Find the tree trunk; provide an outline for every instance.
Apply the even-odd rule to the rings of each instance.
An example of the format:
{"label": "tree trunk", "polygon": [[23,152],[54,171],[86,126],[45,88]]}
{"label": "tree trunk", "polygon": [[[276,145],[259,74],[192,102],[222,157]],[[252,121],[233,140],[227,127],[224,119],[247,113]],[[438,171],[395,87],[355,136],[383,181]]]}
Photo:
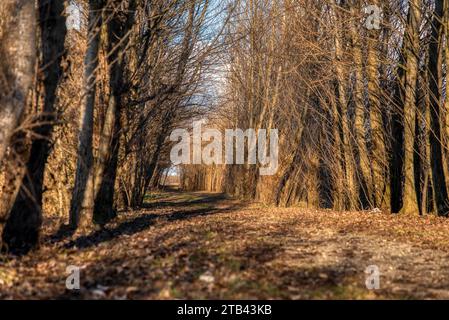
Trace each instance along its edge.
{"label": "tree trunk", "polygon": [[[385,207],[389,205],[386,201],[386,193],[388,176],[387,175],[387,155],[384,135],[385,131],[383,123],[383,113],[384,109],[380,102],[381,92],[379,84],[379,59],[377,51],[377,45],[379,37],[378,30],[368,30],[368,48],[367,67],[368,89],[368,97],[370,109],[370,117],[372,146],[370,152],[372,166],[373,198],[373,205],[377,207]],[[378,6],[378,0],[373,3]]]}
{"label": "tree trunk", "polygon": [[413,0],[410,5],[410,12],[408,24],[405,37],[406,45],[406,77],[404,103],[404,164],[403,173],[405,180],[404,184],[403,205],[400,213],[409,214],[419,214],[419,209],[415,180],[414,160],[415,154],[415,131],[416,105],[416,88],[418,72],[418,63],[417,58],[419,47],[419,29],[421,18],[420,12],[421,4],[419,0]]}
{"label": "tree trunk", "polygon": [[27,172],[22,181],[21,187],[11,212],[3,234],[3,239],[11,251],[27,251],[37,244],[42,217],[42,199],[43,193],[44,171],[51,147],[50,141],[52,132],[55,110],[56,91],[62,74],[61,61],[63,56],[66,31],[66,21],[64,13],[65,7],[65,1],[39,0],[39,16],[41,33],[42,53],[41,67],[44,74],[43,84],[44,94],[42,113],[38,120],[43,124],[35,130],[38,137],[32,143],[30,155],[26,166]]}
{"label": "tree trunk", "polygon": [[7,225],[10,224],[11,218],[10,213],[19,192],[23,177],[27,172],[26,163],[29,157],[30,151],[30,140],[23,131],[12,136],[11,141],[10,150],[4,160],[4,165],[2,166],[3,174],[3,185],[0,194],[0,246],[2,250],[6,249],[10,251],[7,243],[3,241]]}
{"label": "tree trunk", "polygon": [[95,173],[95,200],[93,216],[93,222],[102,225],[106,223],[116,216],[113,204],[114,188],[118,160],[119,142],[119,137],[121,128],[120,121],[121,105],[122,101],[121,92],[123,84],[123,69],[122,62],[119,58],[117,46],[121,38],[115,38],[121,35],[117,33],[119,30],[119,22],[115,16],[108,24],[108,50],[110,53],[108,58],[110,71],[110,95],[109,102],[101,134],[99,149]]}
{"label": "tree trunk", "polygon": [[[449,64],[449,1],[445,0],[444,3],[444,18],[443,22],[444,22],[443,28],[444,26],[445,41],[446,45],[444,49],[445,56],[444,57],[445,61],[445,65],[448,66]],[[444,107],[446,111],[449,110],[449,94],[445,95]],[[446,115],[446,129],[449,136],[449,112],[447,112]],[[447,81],[446,82],[446,86],[445,88],[447,94],[449,91],[449,82]],[[446,81],[447,80],[449,79],[449,71],[447,68],[446,70]]]}
{"label": "tree trunk", "polygon": [[120,123],[120,119],[121,99],[120,95],[112,94],[110,100],[102,133],[100,140],[100,146],[95,176],[95,200],[93,216],[93,222],[101,225],[105,224],[115,217],[116,213],[114,209],[114,189],[117,172],[119,147]]}
{"label": "tree trunk", "polygon": [[446,0],[444,10],[444,26],[445,38],[446,46],[444,50],[445,54],[446,75],[445,98],[444,102],[445,122],[444,120],[445,128],[445,149],[444,147],[445,155],[445,162],[446,184],[449,185],[449,67],[448,69],[449,63],[449,1]]}
{"label": "tree trunk", "polygon": [[98,163],[96,167],[95,184],[95,202],[93,216],[94,223],[105,224],[116,216],[114,205],[114,191],[117,173],[121,126],[120,115],[121,117],[123,87],[125,86],[124,78],[124,63],[123,59],[124,51],[129,41],[129,35],[126,34],[131,30],[135,18],[136,0],[130,0],[128,6],[126,18],[123,23],[117,12],[111,19],[108,24],[108,60],[110,71],[110,90],[111,94],[109,103],[100,141]]}
{"label": "tree trunk", "polygon": [[[400,55],[398,65],[396,69],[391,117],[389,120],[391,129],[390,134],[390,141],[388,147],[389,155],[389,165],[390,199],[390,208],[392,213],[399,213],[403,204],[403,182],[404,178],[403,174],[404,152],[404,119],[403,115],[404,111],[404,105],[403,101],[404,97],[404,86],[402,85],[405,81],[405,72],[404,67],[405,61],[405,49],[406,41],[403,41],[401,49],[399,52]],[[408,15],[409,17],[411,14],[410,9]]]}
{"label": "tree trunk", "polygon": [[429,57],[428,66],[430,90],[430,143],[432,180],[434,188],[434,197],[437,213],[441,216],[447,216],[449,213],[449,207],[447,189],[443,165],[441,141],[442,141],[440,116],[441,102],[442,75],[443,40],[444,30],[442,22],[443,16],[443,11],[444,5],[443,0],[435,0],[435,8],[432,20],[432,32],[429,47]]}
{"label": "tree trunk", "polygon": [[2,88],[0,92],[0,162],[2,162],[14,131],[17,127],[26,107],[28,94],[33,84],[36,60],[36,10],[34,1],[22,0],[2,0],[0,6],[0,14],[3,18],[0,27],[0,84]]}
{"label": "tree trunk", "polygon": [[[348,107],[346,82],[344,70],[342,64],[344,63],[343,58],[343,46],[341,33],[337,29],[335,37],[335,48],[336,70],[337,87],[338,95],[338,100],[340,108],[340,120],[342,128],[342,141],[344,158],[345,178],[347,182],[347,199],[348,197],[347,209],[356,209],[359,203],[358,194],[356,187],[356,177],[354,155],[352,151],[350,142],[351,136],[349,125],[350,119],[348,112]],[[341,17],[338,14],[336,21],[339,21]]]}
{"label": "tree trunk", "polygon": [[282,175],[279,181],[275,191],[274,201],[277,207],[281,204],[281,198],[288,181],[290,180],[293,173],[295,169],[295,165],[299,163],[301,156],[301,150],[298,146],[295,150],[294,155],[291,162],[286,169]]}
{"label": "tree trunk", "polygon": [[84,62],[84,85],[85,95],[80,112],[80,121],[78,141],[77,162],[75,184],[72,196],[70,212],[70,225],[74,230],[79,226],[80,222],[87,223],[88,218],[93,216],[94,198],[94,183],[93,152],[92,148],[93,136],[94,114],[96,87],[96,79],[98,62],[98,58],[102,20],[101,11],[104,3],[100,0],[89,0],[88,35],[88,41],[87,50]]}
{"label": "tree trunk", "polygon": [[[353,92],[355,111],[353,148],[356,156],[356,163],[359,194],[359,198],[361,209],[366,209],[373,205],[372,200],[373,190],[371,180],[371,176],[370,163],[368,157],[368,151],[366,141],[365,119],[366,111],[363,94],[364,90],[363,91],[362,53],[360,36],[354,21],[351,21],[351,29],[353,57],[355,66],[355,80]],[[356,19],[358,16],[358,9],[351,9],[352,15],[352,19]]]}
{"label": "tree trunk", "polygon": [[[8,147],[11,147],[11,154],[7,159],[22,161],[27,161],[23,151],[23,143],[19,142],[20,147],[11,146],[12,137],[16,130],[28,104],[28,97],[34,82],[36,59],[36,10],[34,1],[5,0],[0,2],[0,14],[3,18],[0,22],[0,83],[1,87],[0,94],[0,164],[7,171],[15,175],[13,183],[6,180],[0,201],[0,233],[2,233],[4,225],[7,220],[19,188],[21,178],[26,170],[20,169],[23,167],[22,163],[6,163],[6,155]],[[18,170],[8,171],[16,166]],[[18,140],[23,140],[20,136]]]}

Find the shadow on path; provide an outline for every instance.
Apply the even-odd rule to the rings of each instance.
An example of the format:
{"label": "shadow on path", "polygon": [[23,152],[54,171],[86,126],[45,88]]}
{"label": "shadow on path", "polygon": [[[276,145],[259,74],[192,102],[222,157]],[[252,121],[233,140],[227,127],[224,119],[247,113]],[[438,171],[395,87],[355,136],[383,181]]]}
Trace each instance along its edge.
{"label": "shadow on path", "polygon": [[[225,208],[213,208],[214,201],[216,202],[225,198],[222,196],[218,197],[209,197],[195,201],[188,202],[188,204],[178,203],[175,206],[185,206],[199,204],[210,203],[212,207],[204,208],[189,208],[164,214],[147,213],[127,221],[125,221],[112,228],[105,228],[95,231],[88,235],[82,236],[67,243],[62,247],[69,248],[78,248],[83,249],[98,245],[98,244],[112,240],[122,235],[132,235],[144,231],[154,224],[156,220],[169,222],[183,220],[197,217],[232,211],[240,208],[240,205],[235,205]],[[167,203],[167,208],[169,202],[163,202],[163,204]],[[172,202],[170,206],[174,206]]]}
{"label": "shadow on path", "polygon": [[[217,203],[220,201],[226,200],[228,198],[223,194],[207,194],[201,195],[197,195],[200,199],[179,201],[174,200],[170,201],[171,200],[164,200],[159,202],[157,201],[146,203],[143,206],[143,208],[148,209],[156,208],[171,207],[189,206],[201,204],[208,204],[212,205]],[[182,197],[182,192],[178,194]]]}

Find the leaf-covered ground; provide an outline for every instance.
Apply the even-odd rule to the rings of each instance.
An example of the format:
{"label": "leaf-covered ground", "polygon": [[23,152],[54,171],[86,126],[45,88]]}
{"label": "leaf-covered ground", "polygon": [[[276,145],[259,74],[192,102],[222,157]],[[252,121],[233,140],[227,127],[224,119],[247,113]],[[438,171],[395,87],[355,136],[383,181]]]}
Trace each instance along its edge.
{"label": "leaf-covered ground", "polygon": [[[115,223],[105,229],[61,239],[53,237],[60,220],[47,219],[40,249],[21,258],[3,257],[0,263],[0,298],[37,299],[85,298],[108,299],[317,299],[449,298],[449,220],[432,217],[407,217],[376,213],[317,211],[312,209],[264,207],[256,204],[248,205],[225,198],[217,194],[191,193],[161,193],[148,198],[146,209],[121,214]],[[365,268],[377,264],[381,273],[379,290],[371,291],[365,287]],[[71,265],[80,267],[81,289],[72,291],[66,289],[67,267]]]}

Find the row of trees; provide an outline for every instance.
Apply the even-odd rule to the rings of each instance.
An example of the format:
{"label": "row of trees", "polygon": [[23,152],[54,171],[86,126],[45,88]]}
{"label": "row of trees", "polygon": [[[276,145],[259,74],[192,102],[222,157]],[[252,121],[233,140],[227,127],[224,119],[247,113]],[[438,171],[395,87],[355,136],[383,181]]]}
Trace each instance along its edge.
{"label": "row of trees", "polygon": [[[280,140],[279,170],[272,176],[260,176],[258,167],[247,163],[237,165],[185,166],[181,167],[181,184],[186,189],[223,191],[239,197],[284,205],[304,204],[341,210],[358,210],[378,207],[395,212],[413,214],[433,212],[443,216],[448,215],[449,151],[448,38],[449,6],[447,0],[371,1],[353,0],[260,0],[230,1],[225,4],[208,0],[5,0],[0,3],[0,161],[0,230],[2,234],[2,247],[14,252],[25,252],[37,244],[43,216],[55,214],[69,221],[65,228],[69,233],[94,224],[102,226],[114,218],[118,207],[133,208],[141,206],[148,191],[156,185],[170,164],[170,133],[175,128],[208,116],[210,125],[222,130],[234,128],[278,129]],[[373,12],[364,12],[367,5],[382,12],[379,29],[369,27],[366,20]],[[71,16],[67,31],[67,7],[80,15]],[[211,101],[215,91],[222,93],[218,103]]]}
{"label": "row of trees", "polygon": [[[449,6],[447,0],[411,0],[407,1],[375,0],[296,0],[247,0],[238,5],[239,17],[229,25],[228,36],[234,43],[227,56],[226,88],[218,121],[211,118],[211,125],[219,122],[221,128],[278,128],[280,133],[280,170],[272,177],[260,177],[256,166],[241,165],[208,167],[202,166],[183,166],[183,184],[185,188],[224,191],[240,197],[265,201],[280,205],[294,205],[303,204],[340,210],[358,210],[378,207],[396,213],[417,214],[436,213],[442,216],[449,215],[448,185],[449,181],[449,32]],[[381,12],[379,29],[372,26],[373,19],[377,11]],[[365,7],[374,7],[379,9],[366,12]]]}
{"label": "row of trees", "polygon": [[[165,168],[169,166],[166,140],[172,129],[188,119],[202,114],[209,93],[204,86],[215,55],[221,46],[220,34],[227,9],[222,5],[202,0],[6,0],[0,3],[0,80],[2,87],[0,94],[0,160],[1,164],[0,185],[0,228],[2,248],[17,253],[26,252],[38,243],[43,214],[58,215],[69,222],[62,230],[72,233],[95,224],[102,226],[115,217],[117,207],[137,207],[142,205],[145,193],[157,183]],[[68,23],[66,12],[72,13]]]}

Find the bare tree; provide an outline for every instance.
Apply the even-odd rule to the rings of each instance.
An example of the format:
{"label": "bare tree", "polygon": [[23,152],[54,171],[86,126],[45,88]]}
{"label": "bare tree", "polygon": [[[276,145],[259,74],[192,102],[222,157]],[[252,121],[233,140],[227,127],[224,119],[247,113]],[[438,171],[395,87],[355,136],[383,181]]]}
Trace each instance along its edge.
{"label": "bare tree", "polygon": [[[34,1],[19,1],[7,0],[0,3],[0,57],[2,61],[0,65],[0,82],[2,89],[0,96],[0,162],[7,172],[5,177],[4,186],[1,196],[0,205],[0,232],[2,231],[19,188],[22,170],[12,173],[7,166],[13,165],[4,160],[8,149],[11,145],[11,139],[18,129],[23,116],[30,102],[29,98],[34,82],[37,50],[36,31],[36,10]],[[13,146],[11,152],[15,152]],[[20,169],[23,165],[17,165]],[[21,159],[26,159],[24,155]]]}
{"label": "bare tree", "polygon": [[84,62],[84,100],[81,107],[79,125],[78,150],[77,166],[75,182],[72,198],[70,212],[70,226],[76,230],[82,219],[86,222],[88,218],[93,216],[94,202],[94,165],[92,141],[93,139],[94,115],[96,87],[96,81],[98,62],[102,21],[102,12],[104,5],[103,0],[89,0],[88,10],[89,10],[87,39],[88,39],[87,49]]}
{"label": "bare tree", "polygon": [[21,187],[14,204],[3,234],[3,239],[11,251],[16,250],[27,250],[37,244],[42,217],[42,206],[44,183],[44,173],[48,157],[51,149],[52,129],[56,119],[56,92],[63,72],[61,64],[65,50],[66,21],[65,16],[65,1],[40,0],[39,5],[39,16],[41,35],[41,42],[42,60],[40,64],[43,71],[43,77],[42,82],[44,91],[43,104],[36,120],[37,126],[34,131],[35,138],[32,143],[30,154],[26,167],[27,171],[22,181]]}

